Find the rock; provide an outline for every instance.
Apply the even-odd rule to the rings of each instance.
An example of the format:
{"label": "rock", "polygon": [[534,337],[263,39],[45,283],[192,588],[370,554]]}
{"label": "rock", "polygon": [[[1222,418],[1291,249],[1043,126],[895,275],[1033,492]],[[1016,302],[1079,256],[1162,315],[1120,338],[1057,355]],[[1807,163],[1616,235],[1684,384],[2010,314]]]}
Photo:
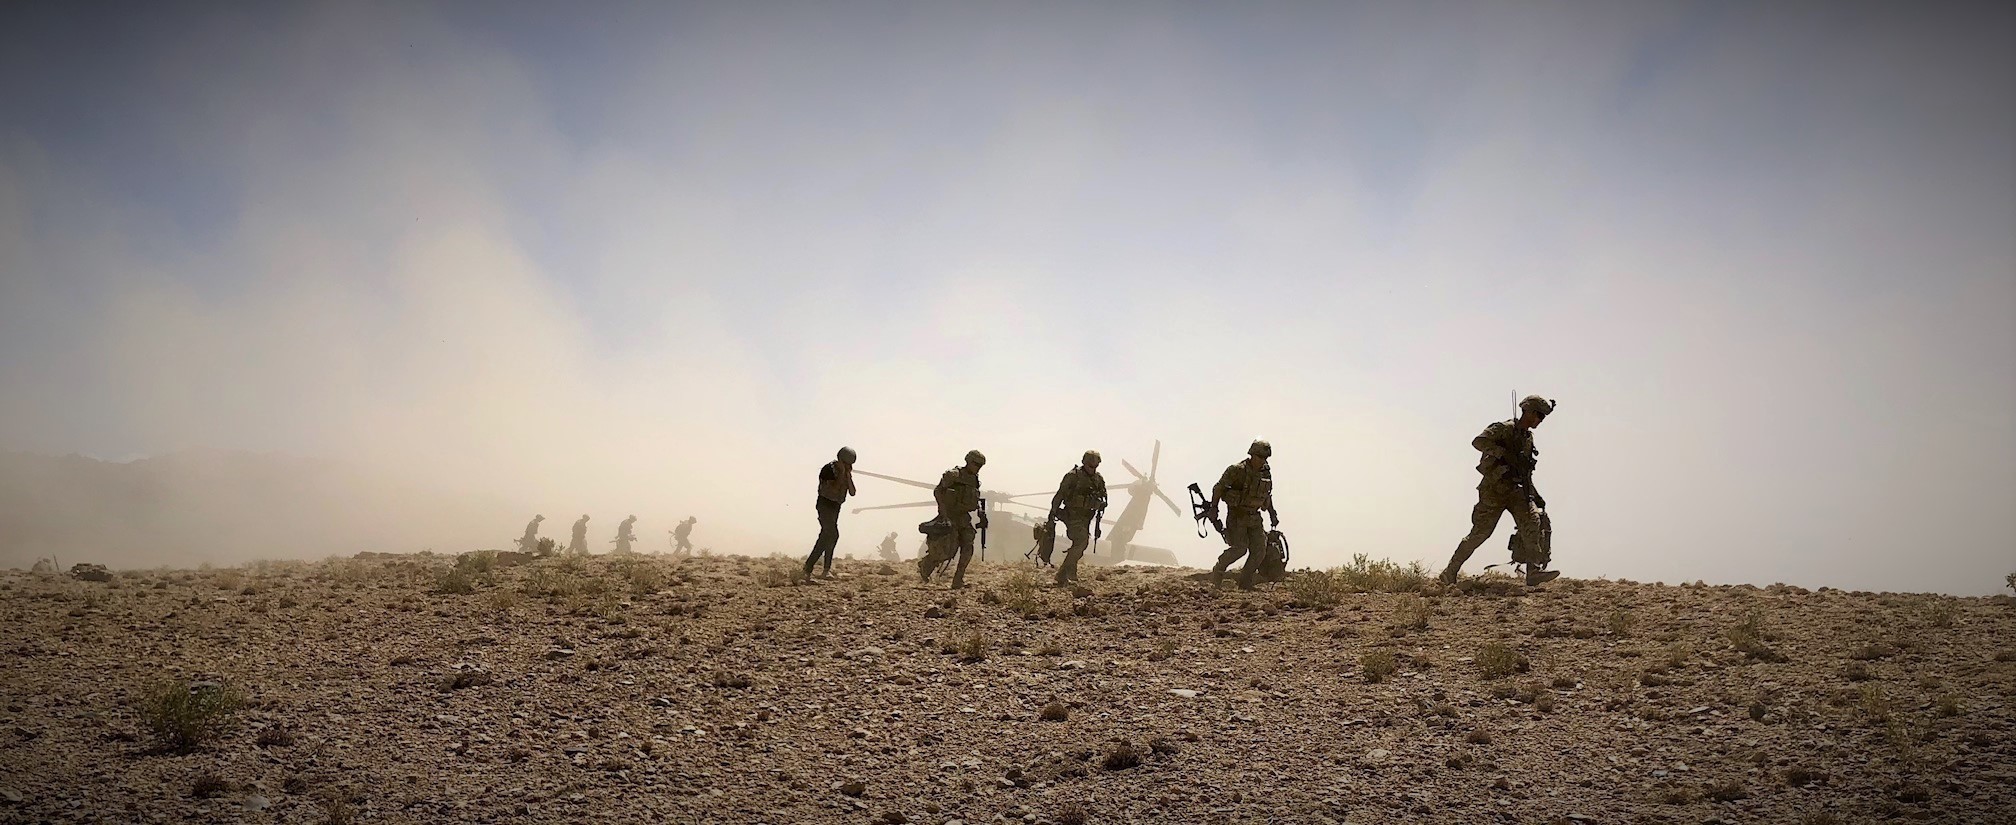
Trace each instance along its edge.
{"label": "rock", "polygon": [[1386,759],[1390,756],[1390,751],[1386,749],[1380,748],[1371,750],[1366,753],[1366,759],[1369,761],[1382,761]]}
{"label": "rock", "polygon": [[246,798],[242,803],[245,808],[249,810],[264,810],[270,807],[270,802],[266,796],[256,794]]}
{"label": "rock", "polygon": [[1170,689],[1168,692],[1173,695],[1183,698],[1196,698],[1200,695],[1199,691],[1191,689]]}
{"label": "rock", "polygon": [[881,648],[872,646],[865,647],[855,652],[854,656],[860,656],[877,657],[885,655],[885,651]]}
{"label": "rock", "polygon": [[106,565],[87,563],[77,563],[71,568],[70,575],[74,578],[85,581],[98,582],[110,582],[113,577]]}
{"label": "rock", "polygon": [[844,795],[857,798],[865,795],[865,783],[859,780],[850,780],[839,785],[838,790]]}
{"label": "rock", "polygon": [[940,607],[936,605],[932,605],[925,610],[923,617],[929,619],[933,619],[942,618],[946,615],[944,610]]}
{"label": "rock", "polygon": [[903,813],[896,811],[885,812],[881,818],[882,821],[891,825],[904,825],[909,822],[908,817]]}
{"label": "rock", "polygon": [[576,651],[571,648],[560,647],[549,649],[544,656],[548,660],[555,660],[568,658],[575,655]]}
{"label": "rock", "polygon": [[0,787],[0,800],[8,804],[21,804],[24,800],[23,795],[12,788]]}

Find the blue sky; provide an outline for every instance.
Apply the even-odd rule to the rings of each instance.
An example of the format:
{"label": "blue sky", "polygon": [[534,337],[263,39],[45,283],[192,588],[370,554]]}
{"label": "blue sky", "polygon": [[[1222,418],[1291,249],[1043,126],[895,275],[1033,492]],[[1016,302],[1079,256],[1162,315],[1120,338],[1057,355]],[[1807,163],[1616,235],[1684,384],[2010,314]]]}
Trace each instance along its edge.
{"label": "blue sky", "polygon": [[[494,485],[540,509],[704,510],[749,551],[797,550],[804,466],[851,442],[876,470],[925,476],[978,445],[1005,488],[1044,487],[1087,445],[1138,460],[1158,436],[1174,472],[1207,479],[1255,433],[1274,437],[1298,548],[1320,563],[1360,552],[1440,562],[1465,526],[1473,436],[1517,389],[1562,397],[1565,412],[1541,436],[1570,573],[1984,591],[2014,566],[2016,455],[2016,13],[1995,4],[1118,4],[1010,7],[997,4],[467,5],[349,4],[276,6],[13,4],[0,27],[0,442],[9,448],[116,455],[202,445],[346,455]],[[1202,561],[1182,524],[1151,522],[1148,536]],[[864,543],[900,524],[862,519]]]}

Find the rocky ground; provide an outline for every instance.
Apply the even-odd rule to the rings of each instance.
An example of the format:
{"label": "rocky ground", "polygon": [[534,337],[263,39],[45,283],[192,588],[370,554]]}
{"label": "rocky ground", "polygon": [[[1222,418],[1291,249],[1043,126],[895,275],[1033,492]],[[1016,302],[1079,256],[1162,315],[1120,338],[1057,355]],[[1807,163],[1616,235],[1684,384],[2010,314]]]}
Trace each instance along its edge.
{"label": "rocky ground", "polygon": [[[982,566],[967,592],[919,585],[908,563],[842,562],[836,581],[799,587],[780,560],[736,557],[547,559],[508,567],[482,558],[398,557],[196,571],[122,571],[103,583],[19,572],[0,574],[0,822],[1053,822],[1719,822],[2012,821],[2016,792],[2016,605],[1995,599],[1564,580],[1533,591],[1486,579],[1450,591],[1377,565],[1298,578],[1251,593],[1210,591],[1187,570],[1100,569],[1077,591],[1037,587],[1028,567]],[[244,705],[179,753],[155,734],[145,697],[188,696],[190,681],[209,695],[243,694]]]}

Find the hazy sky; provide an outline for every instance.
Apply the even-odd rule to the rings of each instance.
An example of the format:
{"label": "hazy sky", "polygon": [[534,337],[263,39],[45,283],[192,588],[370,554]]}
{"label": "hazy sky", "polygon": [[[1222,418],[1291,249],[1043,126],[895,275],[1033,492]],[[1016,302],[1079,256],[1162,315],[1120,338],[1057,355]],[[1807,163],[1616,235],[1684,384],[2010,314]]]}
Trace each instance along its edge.
{"label": "hazy sky", "polygon": [[[1441,564],[1468,526],[1478,429],[1509,414],[1512,391],[1561,399],[1539,436],[1559,567],[1570,575],[1992,593],[2016,561],[2016,5],[1993,3],[774,4],[340,4],[8,4],[0,14],[0,448],[114,457],[201,446],[283,451],[399,466],[433,483],[505,494],[547,513],[553,533],[584,509],[606,526],[635,511],[648,543],[689,512],[716,549],[802,554],[813,538],[814,471],[844,442],[874,471],[930,479],[973,446],[989,452],[988,488],[1046,491],[1087,446],[1144,467],[1158,437],[1167,491],[1214,478],[1257,435],[1273,439],[1281,511],[1301,564],[1335,564],[1355,552]],[[845,518],[841,552],[863,553],[889,529],[910,549],[921,511]],[[1159,507],[1141,539],[1205,565],[1214,548]],[[863,479],[861,505],[916,500],[921,492]],[[1503,561],[1503,532],[1472,562]]]}

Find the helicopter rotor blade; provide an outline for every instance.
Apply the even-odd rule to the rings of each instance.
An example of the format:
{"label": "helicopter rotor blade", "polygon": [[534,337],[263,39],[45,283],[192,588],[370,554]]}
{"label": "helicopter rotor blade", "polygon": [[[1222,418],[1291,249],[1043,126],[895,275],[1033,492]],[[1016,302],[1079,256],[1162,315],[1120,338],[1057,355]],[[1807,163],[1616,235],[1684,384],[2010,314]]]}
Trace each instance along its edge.
{"label": "helicopter rotor blade", "polygon": [[1012,505],[1025,507],[1036,510],[1048,512],[1049,507],[1024,502],[1009,500],[1005,500],[1001,502],[1004,505]]}
{"label": "helicopter rotor blade", "polygon": [[884,505],[854,508],[849,512],[857,514],[866,511],[911,508],[936,505],[936,501],[923,501],[900,504]]}
{"label": "helicopter rotor blade", "polygon": [[1124,459],[1121,460],[1123,467],[1137,478],[1147,480],[1148,476],[1143,475],[1140,471]]}
{"label": "helicopter rotor blade", "polygon": [[1159,469],[1160,442],[1158,438],[1155,442],[1151,460],[1151,469],[1149,475],[1151,481],[1157,477]]}
{"label": "helicopter rotor blade", "polygon": [[1051,491],[1037,492],[1002,496],[1003,500],[1043,495],[1052,495],[1057,491],[1053,490]]}
{"label": "helicopter rotor blade", "polygon": [[885,480],[923,489],[935,489],[935,484],[926,483],[857,469],[852,473],[859,475]]}
{"label": "helicopter rotor blade", "polygon": [[1174,514],[1180,518],[1185,515],[1175,502],[1157,486],[1153,489],[1153,493],[1167,504]]}

